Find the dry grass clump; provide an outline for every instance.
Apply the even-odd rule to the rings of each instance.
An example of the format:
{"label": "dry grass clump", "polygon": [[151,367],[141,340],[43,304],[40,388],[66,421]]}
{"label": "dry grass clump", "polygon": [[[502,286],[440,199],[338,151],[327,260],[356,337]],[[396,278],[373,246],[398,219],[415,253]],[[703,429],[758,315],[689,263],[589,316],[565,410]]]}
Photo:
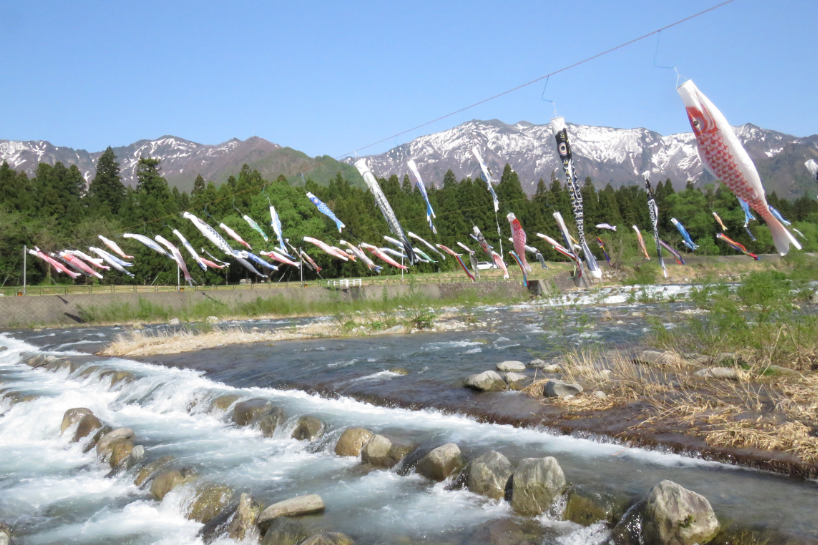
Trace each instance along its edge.
{"label": "dry grass clump", "polygon": [[717,429],[707,433],[706,440],[709,445],[717,446],[748,447],[792,453],[807,462],[813,463],[818,461],[818,440],[813,429],[800,422],[787,422],[783,424],[774,424],[770,423],[759,425],[755,422],[739,421],[727,421]]}

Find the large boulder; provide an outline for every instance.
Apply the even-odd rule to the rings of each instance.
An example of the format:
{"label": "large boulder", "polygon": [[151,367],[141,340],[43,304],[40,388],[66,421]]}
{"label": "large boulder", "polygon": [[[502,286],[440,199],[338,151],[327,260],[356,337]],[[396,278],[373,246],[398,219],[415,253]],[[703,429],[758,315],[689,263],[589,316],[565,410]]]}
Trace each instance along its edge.
{"label": "large boulder", "polygon": [[259,419],[257,424],[259,429],[265,437],[272,437],[277,428],[286,421],[287,417],[283,409],[276,406],[274,406],[269,409],[267,413]]}
{"label": "large boulder", "polygon": [[586,526],[602,521],[607,522],[611,527],[615,526],[624,515],[631,503],[631,498],[625,493],[618,490],[601,490],[597,487],[572,486],[567,493],[566,506],[563,515],[564,519],[581,525]]}
{"label": "large boulder", "polygon": [[704,378],[710,378],[734,380],[738,380],[740,377],[737,369],[730,367],[710,367],[698,371],[694,373],[697,377]]}
{"label": "large boulder", "polygon": [[135,436],[133,430],[129,428],[118,428],[103,435],[96,444],[96,449],[97,455],[103,458],[104,460],[108,460],[115,444],[120,442],[133,440]]}
{"label": "large boulder", "polygon": [[448,443],[436,448],[421,458],[416,467],[417,473],[435,481],[442,481],[454,474],[458,473],[463,469],[464,465],[460,449],[455,443]]}
{"label": "large boulder", "polygon": [[513,473],[513,467],[505,456],[495,451],[490,451],[483,454],[469,463],[464,470],[465,476],[465,485],[471,492],[489,497],[493,499],[504,499],[510,479]]}
{"label": "large boulder", "polygon": [[487,522],[478,526],[472,534],[463,544],[513,545],[538,545],[544,543],[553,543],[557,541],[545,539],[548,530],[536,520],[518,518],[504,518]]}
{"label": "large boulder", "polygon": [[141,445],[136,445],[132,450],[124,462],[125,468],[130,469],[141,463],[144,459],[146,455],[146,449]]}
{"label": "large boulder", "polygon": [[72,408],[65,411],[61,426],[61,435],[70,427],[81,420],[85,415],[93,415],[92,410],[85,408]]}
{"label": "large boulder", "polygon": [[502,377],[497,372],[490,370],[481,373],[472,375],[466,378],[465,382],[465,386],[480,392],[493,391],[501,391],[506,389],[506,384]]}
{"label": "large boulder", "polygon": [[6,525],[0,522],[0,545],[13,545],[12,534],[11,529]]}
{"label": "large boulder", "polygon": [[195,479],[197,475],[193,469],[189,468],[182,468],[184,469],[166,471],[156,476],[151,485],[150,491],[155,499],[161,501],[170,491],[179,486]]}
{"label": "large boulder", "polygon": [[210,413],[225,412],[241,397],[239,395],[231,394],[227,394],[225,395],[219,396],[213,399],[210,405],[209,410]]}
{"label": "large boulder", "polygon": [[134,448],[134,444],[129,440],[122,440],[124,441],[119,441],[113,444],[109,461],[110,467],[115,468],[129,457]]}
{"label": "large boulder", "polygon": [[[96,447],[100,439],[107,434],[114,430],[111,426],[104,425],[96,431],[89,441],[83,446],[83,453],[87,453]],[[78,427],[78,432],[82,427],[83,423],[81,421]]]}
{"label": "large boulder", "polygon": [[262,511],[258,518],[258,526],[265,532],[273,520],[279,517],[288,517],[309,515],[323,512],[326,507],[322,498],[315,494],[300,496],[288,499],[271,505]]}
{"label": "large boulder", "polygon": [[295,428],[292,433],[292,438],[299,440],[306,440],[311,441],[321,436],[323,432],[323,424],[313,416],[306,415],[299,417]]}
{"label": "large boulder", "polygon": [[526,368],[525,364],[519,361],[504,361],[496,365],[497,370],[503,372],[523,372]]}
{"label": "large boulder", "polygon": [[374,436],[373,432],[363,428],[347,428],[341,435],[335,448],[335,453],[340,456],[359,456],[364,445]]}
{"label": "large boulder", "polygon": [[228,526],[228,536],[237,541],[243,541],[254,537],[253,541],[257,541],[258,534],[258,530],[256,525],[262,506],[254,501],[252,497],[246,493],[242,493],[239,502],[238,506]]}
{"label": "large boulder", "polygon": [[236,403],[233,410],[232,421],[239,426],[246,426],[255,423],[272,410],[274,406],[270,401],[262,398],[256,398]]}
{"label": "large boulder", "polygon": [[143,466],[138,473],[133,483],[137,486],[141,486],[146,482],[168,463],[174,460],[174,457],[170,455],[166,455]]}
{"label": "large boulder", "polygon": [[650,365],[678,365],[684,361],[676,354],[672,352],[663,352],[648,350],[639,353],[634,359],[634,363]]}
{"label": "large boulder", "polygon": [[292,520],[286,517],[279,517],[272,520],[266,529],[264,529],[264,537],[260,545],[295,545],[301,543],[313,533],[308,527],[300,522]]}
{"label": "large boulder", "polygon": [[570,383],[565,381],[552,379],[546,383],[543,389],[543,395],[546,397],[568,397],[577,395],[583,391],[583,389],[581,385],[577,383]]}
{"label": "large boulder", "polygon": [[720,525],[711,506],[706,498],[681,486],[675,482],[664,480],[653,487],[648,495],[644,510],[644,520],[643,531],[646,542],[664,545],[682,545],[705,544],[718,534]]}
{"label": "large boulder", "polygon": [[563,471],[555,458],[551,457],[543,458],[528,458],[520,461],[512,477],[511,507],[518,513],[525,516],[538,516],[550,507],[556,498],[564,492],[566,485],[566,481]]}
{"label": "large boulder", "polygon": [[309,537],[299,545],[353,545],[354,541],[344,534],[337,532],[322,532]]}
{"label": "large boulder", "polygon": [[96,430],[103,429],[103,424],[94,414],[85,414],[79,420],[72,439],[71,442],[78,442],[89,435]]}
{"label": "large boulder", "polygon": [[504,374],[504,378],[510,390],[522,390],[529,381],[528,377],[522,373],[512,372],[508,372]]}
{"label": "large boulder", "polygon": [[361,450],[361,458],[362,462],[378,467],[390,468],[396,465],[414,449],[415,445],[412,444],[390,439],[381,435],[374,435]]}
{"label": "large boulder", "polygon": [[221,485],[206,484],[202,486],[197,490],[195,499],[190,508],[187,518],[193,520],[203,523],[209,522],[229,504],[233,496],[233,490],[227,486]]}

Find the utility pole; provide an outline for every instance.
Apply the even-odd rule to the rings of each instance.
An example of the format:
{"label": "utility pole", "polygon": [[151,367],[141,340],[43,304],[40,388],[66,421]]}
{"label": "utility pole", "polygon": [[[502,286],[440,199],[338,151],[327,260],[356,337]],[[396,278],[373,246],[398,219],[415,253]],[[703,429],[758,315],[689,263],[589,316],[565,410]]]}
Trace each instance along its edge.
{"label": "utility pole", "polygon": [[299,268],[300,272],[300,279],[301,287],[304,287],[303,276],[303,268],[304,262],[301,248],[299,246],[299,257],[301,265]]}
{"label": "utility pole", "polygon": [[176,291],[178,292],[180,288],[180,268],[177,262],[177,289]]}
{"label": "utility pole", "polygon": [[27,248],[24,244],[23,255],[23,295],[26,295],[26,273],[27,253]]}

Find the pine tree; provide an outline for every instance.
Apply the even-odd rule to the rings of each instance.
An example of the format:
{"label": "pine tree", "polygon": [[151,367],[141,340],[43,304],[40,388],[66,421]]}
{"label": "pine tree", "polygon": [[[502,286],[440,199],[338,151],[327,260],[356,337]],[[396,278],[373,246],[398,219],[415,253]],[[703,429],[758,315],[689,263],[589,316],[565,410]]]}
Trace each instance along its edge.
{"label": "pine tree", "polygon": [[90,208],[99,208],[96,215],[107,216],[116,215],[119,211],[125,195],[125,187],[121,180],[120,173],[120,166],[110,145],[98,159],[96,173],[88,188],[88,199]]}

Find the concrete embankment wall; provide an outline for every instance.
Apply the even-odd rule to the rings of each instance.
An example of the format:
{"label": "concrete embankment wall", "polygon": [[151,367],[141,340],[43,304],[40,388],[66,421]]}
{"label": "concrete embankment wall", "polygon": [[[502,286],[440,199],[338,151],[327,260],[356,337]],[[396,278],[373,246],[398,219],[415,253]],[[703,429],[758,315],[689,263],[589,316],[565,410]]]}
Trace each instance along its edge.
{"label": "concrete embankment wall", "polygon": [[177,292],[134,293],[130,292],[102,294],[0,297],[0,329],[21,328],[44,325],[54,326],[81,324],[83,310],[128,304],[135,308],[141,300],[173,310],[179,311],[208,299],[224,304],[228,308],[233,308],[236,304],[250,302],[260,299],[281,298],[306,302],[316,302],[340,300],[381,299],[385,288],[389,299],[409,295],[412,289],[429,299],[446,299],[460,296],[470,291],[478,298],[487,297],[506,296],[510,299],[525,296],[530,292],[516,282],[477,282],[469,283],[376,285],[345,288],[329,288],[321,287],[225,290],[204,290]]}

